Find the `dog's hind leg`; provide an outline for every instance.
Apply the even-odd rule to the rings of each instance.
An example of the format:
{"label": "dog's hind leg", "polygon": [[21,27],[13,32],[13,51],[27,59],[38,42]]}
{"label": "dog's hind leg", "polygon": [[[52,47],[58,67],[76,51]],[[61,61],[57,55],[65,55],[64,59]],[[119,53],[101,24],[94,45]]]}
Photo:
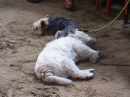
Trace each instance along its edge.
{"label": "dog's hind leg", "polygon": [[69,75],[70,76],[74,78],[86,79],[91,78],[94,76],[94,72],[93,74],[94,70],[94,69],[80,70],[76,65],[74,61],[70,59],[66,59],[66,61],[64,61],[64,65],[65,73],[66,71]]}
{"label": "dog's hind leg", "polygon": [[[101,51],[97,51],[92,49],[86,45],[84,44],[75,44],[73,47],[76,52],[77,52],[80,57],[87,59],[88,58],[89,59],[91,63],[95,63],[99,57],[102,57],[100,55],[104,56],[102,55],[105,54]],[[77,60],[78,60],[78,59],[77,58]]]}

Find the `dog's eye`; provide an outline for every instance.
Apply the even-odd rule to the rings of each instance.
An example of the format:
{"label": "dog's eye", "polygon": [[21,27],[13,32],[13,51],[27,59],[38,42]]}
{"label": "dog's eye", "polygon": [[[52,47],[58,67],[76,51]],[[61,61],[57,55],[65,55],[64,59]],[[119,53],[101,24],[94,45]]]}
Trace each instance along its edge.
{"label": "dog's eye", "polygon": [[38,29],[38,27],[37,27],[33,29],[35,30],[33,31],[37,31]]}
{"label": "dog's eye", "polygon": [[35,30],[38,30],[38,28],[37,26]]}

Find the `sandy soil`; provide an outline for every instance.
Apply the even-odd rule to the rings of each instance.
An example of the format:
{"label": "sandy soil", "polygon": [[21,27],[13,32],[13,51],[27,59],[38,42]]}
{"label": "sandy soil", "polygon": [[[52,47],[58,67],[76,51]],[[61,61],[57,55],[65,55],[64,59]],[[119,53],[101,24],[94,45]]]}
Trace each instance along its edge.
{"label": "sandy soil", "polygon": [[87,33],[97,39],[96,48],[103,51],[108,55],[104,58],[99,60],[96,64],[92,64],[87,61],[79,62],[77,64],[80,69],[95,68],[95,75],[93,79],[89,80],[85,80],[73,79],[73,85],[66,86],[62,86],[53,84],[47,84],[43,82],[37,78],[34,72],[34,68],[37,57],[47,42],[48,42],[54,39],[54,36],[50,36],[38,37],[32,35],[32,26],[33,22],[46,15],[47,13],[53,17],[59,17],[63,16],[70,19],[78,24],[81,28],[91,30],[102,27],[112,20],[116,16],[119,11],[113,10],[112,14],[109,18],[102,14],[106,11],[103,7],[98,11],[94,10],[94,5],[91,1],[87,0],[81,0],[76,1],[76,6],[75,10],[71,11],[65,10],[62,5],[63,0],[44,0],[38,4],[31,3],[24,0],[0,0],[0,97],[129,97],[130,93],[130,38],[130,28],[123,28],[123,16],[120,16],[113,24],[106,28],[95,33]]}

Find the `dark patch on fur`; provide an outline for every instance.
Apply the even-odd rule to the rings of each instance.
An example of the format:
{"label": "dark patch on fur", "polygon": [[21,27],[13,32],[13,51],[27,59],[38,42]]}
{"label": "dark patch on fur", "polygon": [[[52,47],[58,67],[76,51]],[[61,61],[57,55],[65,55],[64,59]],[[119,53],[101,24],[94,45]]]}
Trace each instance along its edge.
{"label": "dark patch on fur", "polygon": [[47,29],[48,33],[48,34],[53,35],[55,35],[57,31],[63,30],[61,31],[64,32],[60,34],[63,34],[60,36],[64,36],[63,37],[68,35],[68,32],[67,31],[69,26],[71,26],[75,29],[76,29],[80,30],[78,26],[73,22],[70,20],[63,17],[58,17],[60,18],[53,18],[55,19],[51,18],[49,20],[49,24]]}
{"label": "dark patch on fur", "polygon": [[42,30],[41,36],[42,35],[48,34],[47,33],[46,29],[47,31],[47,26],[44,21],[42,21],[40,22],[41,26],[41,30]]}

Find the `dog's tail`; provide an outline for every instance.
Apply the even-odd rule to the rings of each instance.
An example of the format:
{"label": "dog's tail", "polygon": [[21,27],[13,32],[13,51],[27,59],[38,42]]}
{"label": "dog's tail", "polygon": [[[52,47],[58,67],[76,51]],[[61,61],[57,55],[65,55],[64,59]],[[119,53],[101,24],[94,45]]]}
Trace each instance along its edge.
{"label": "dog's tail", "polygon": [[72,81],[68,79],[61,77],[57,77],[59,76],[51,75],[53,76],[49,76],[45,78],[45,82],[50,83],[55,83],[63,85],[68,85],[72,83]]}
{"label": "dog's tail", "polygon": [[52,71],[46,66],[48,65],[43,65],[39,66],[39,67],[35,69],[36,74],[38,77],[39,78],[43,80],[44,82],[51,83],[55,83],[63,85],[67,85],[72,83],[72,81],[68,79],[54,75]]}

